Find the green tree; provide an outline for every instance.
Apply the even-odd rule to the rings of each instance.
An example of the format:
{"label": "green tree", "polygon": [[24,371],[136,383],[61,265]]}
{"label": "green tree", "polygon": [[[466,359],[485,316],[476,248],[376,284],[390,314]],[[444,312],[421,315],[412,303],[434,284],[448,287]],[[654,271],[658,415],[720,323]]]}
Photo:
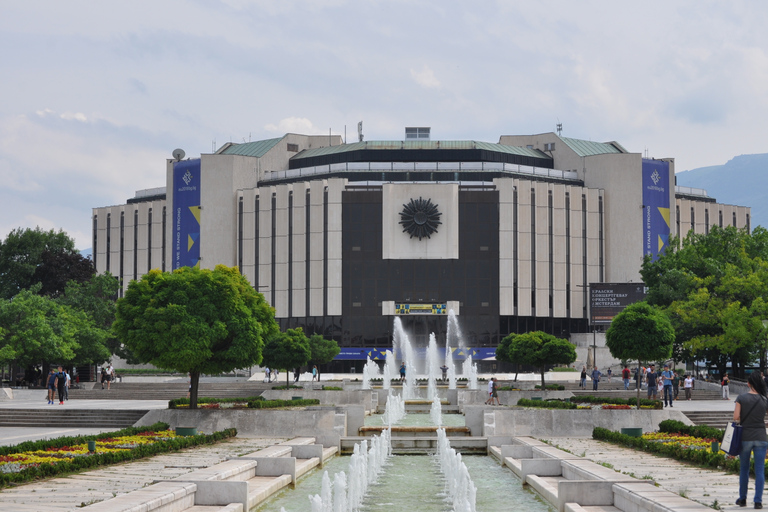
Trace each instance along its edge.
{"label": "green tree", "polygon": [[575,347],[568,341],[540,331],[534,331],[517,335],[510,335],[509,350],[508,349],[509,360],[516,363],[530,365],[538,368],[540,372],[542,391],[545,387],[545,372],[548,366],[560,364],[572,364],[576,359]]}
{"label": "green tree", "polygon": [[731,227],[721,228],[715,225],[707,235],[690,233],[680,244],[677,240],[671,241],[666,252],[654,262],[647,257],[640,272],[649,290],[647,300],[650,304],[664,309],[668,314],[676,333],[674,357],[703,358],[723,371],[730,359],[735,375],[743,375],[743,368],[759,356],[762,368],[766,365],[765,349],[766,345],[765,329],[760,328],[767,312],[763,306],[768,300],[768,231],[759,226],[751,233]]}
{"label": "green tree", "polygon": [[70,281],[81,283],[90,280],[95,274],[95,268],[92,260],[84,257],[78,252],[67,252],[63,250],[55,251],[46,250],[42,253],[40,263],[36,268],[31,281],[43,285],[39,293],[56,298],[63,292]]}
{"label": "green tree", "polygon": [[37,295],[37,286],[20,292],[12,300],[0,299],[0,365],[11,363],[26,367],[36,364],[54,362],[63,364],[74,360],[79,346],[77,339],[78,332],[92,330],[92,324],[85,313],[57,303],[50,298]]}
{"label": "green tree", "polygon": [[43,231],[39,227],[34,229],[15,229],[9,233],[4,241],[0,242],[0,298],[9,299],[21,291],[30,288],[37,282],[34,278],[35,271],[42,263],[43,254],[47,251],[55,253],[75,254],[77,252],[74,245],[74,241],[63,231]]}
{"label": "green tree", "polygon": [[264,363],[270,368],[284,369],[286,374],[286,386],[290,386],[289,377],[291,369],[307,364],[312,354],[309,340],[305,335],[302,328],[289,329],[284,332],[277,333],[268,340],[264,349]]}
{"label": "green tree", "polygon": [[141,361],[166,369],[190,373],[190,408],[197,408],[199,378],[201,373],[220,373],[261,363],[264,342],[279,331],[274,318],[274,310],[235,268],[218,265],[212,270],[184,267],[170,273],[153,270],[138,280],[130,283],[124,297],[118,300],[113,328],[115,334]]}
{"label": "green tree", "polygon": [[336,341],[323,338],[321,334],[314,334],[309,337],[309,344],[311,352],[310,360],[310,364],[315,364],[317,365],[329,363],[339,354],[341,349]]}
{"label": "green tree", "polygon": [[72,280],[67,283],[64,293],[57,298],[57,302],[85,312],[93,322],[93,328],[101,331],[93,333],[85,332],[78,334],[88,338],[80,340],[81,350],[77,352],[77,364],[98,364],[110,358],[111,354],[116,354],[131,364],[135,364],[139,362],[128,349],[121,344],[112,331],[112,325],[115,319],[115,308],[119,284],[118,279],[108,273],[93,276],[85,282],[79,282]]}
{"label": "green tree", "polygon": [[[606,343],[612,355],[617,359],[638,361],[638,369],[641,365],[641,361],[666,361],[672,354],[672,347],[675,336],[673,327],[665,313],[643,301],[628,306],[614,318],[606,334]],[[639,408],[639,387],[638,385],[637,398]]]}

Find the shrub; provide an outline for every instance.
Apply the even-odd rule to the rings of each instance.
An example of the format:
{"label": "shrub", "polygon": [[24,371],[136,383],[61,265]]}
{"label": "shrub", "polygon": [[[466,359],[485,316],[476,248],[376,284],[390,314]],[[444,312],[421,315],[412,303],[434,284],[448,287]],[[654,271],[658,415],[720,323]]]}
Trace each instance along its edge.
{"label": "shrub", "polygon": [[[572,399],[580,402],[604,404],[637,406],[637,398],[626,399],[615,397],[610,397],[606,398],[602,397],[597,397],[589,395],[585,395],[583,396],[573,397]],[[640,399],[641,408],[652,409],[663,409],[663,403],[656,400]]]}
{"label": "shrub", "polygon": [[[556,384],[547,384],[545,388],[547,390],[563,390],[566,388],[562,385]],[[536,384],[535,389],[541,389],[541,385],[537,385]]]}
{"label": "shrub", "polygon": [[553,372],[575,372],[579,371],[575,368],[567,367],[554,367],[550,370]]}
{"label": "shrub", "polygon": [[338,386],[327,386],[323,385],[322,388],[322,390],[339,390],[339,391],[343,390],[343,388]]}
{"label": "shrub", "polygon": [[659,431],[666,433],[679,433],[695,437],[716,439],[719,442],[721,442],[724,434],[723,430],[703,425],[696,425],[690,426],[676,420],[664,420],[659,425]]}
{"label": "shrub", "polygon": [[249,408],[258,409],[279,408],[283,407],[300,406],[319,405],[321,400],[315,399],[301,399],[299,400],[260,400],[247,403]]}
{"label": "shrub", "polygon": [[547,400],[545,401],[520,398],[517,403],[518,406],[542,408],[555,409],[577,409],[577,404],[575,403],[567,402],[559,400]]}
{"label": "shrub", "polygon": [[[263,400],[263,397],[259,396],[252,396],[254,397],[232,398],[198,397],[198,404],[229,403],[236,403],[238,402],[247,403],[252,401]],[[173,399],[169,401],[169,408],[172,409],[182,405],[189,405],[190,401],[189,398],[179,398],[177,399]]]}

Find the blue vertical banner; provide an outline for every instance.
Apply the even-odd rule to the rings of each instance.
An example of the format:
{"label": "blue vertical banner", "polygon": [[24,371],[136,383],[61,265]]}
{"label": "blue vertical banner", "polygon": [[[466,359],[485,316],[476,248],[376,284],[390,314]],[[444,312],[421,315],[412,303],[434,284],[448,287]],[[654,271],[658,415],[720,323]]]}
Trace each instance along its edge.
{"label": "blue vertical banner", "polygon": [[643,212],[644,238],[643,243],[644,255],[651,256],[652,260],[656,260],[660,254],[664,252],[670,236],[670,197],[669,162],[658,160],[642,159]]}
{"label": "blue vertical banner", "polygon": [[185,266],[194,267],[199,265],[200,255],[200,232],[201,194],[200,190],[201,176],[201,159],[192,159],[174,163],[173,174],[173,220],[174,224],[173,237],[174,254],[172,267],[174,270]]}

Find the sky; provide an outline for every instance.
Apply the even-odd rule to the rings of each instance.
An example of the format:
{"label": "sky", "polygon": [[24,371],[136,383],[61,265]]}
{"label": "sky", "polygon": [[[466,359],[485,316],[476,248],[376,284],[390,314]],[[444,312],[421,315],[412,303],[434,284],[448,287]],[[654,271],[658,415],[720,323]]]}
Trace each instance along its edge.
{"label": "sky", "polygon": [[183,148],[189,158],[212,152],[223,144],[279,137],[286,133],[340,134],[355,142],[358,121],[362,121],[365,140],[403,140],[405,126],[430,126],[433,140],[477,140],[497,143],[500,136],[553,132],[561,122],[564,136],[597,141],[618,141],[631,152],[658,158],[675,157],[677,172],[722,163],[740,154],[768,153],[766,122],[768,115],[768,1],[603,1],[305,0],[134,0],[127,2],[41,0],[32,2],[0,0],[0,207],[0,240],[15,228],[64,229],[80,249],[91,247],[91,208],[124,203],[137,190],[165,186],[165,162],[175,148]]}

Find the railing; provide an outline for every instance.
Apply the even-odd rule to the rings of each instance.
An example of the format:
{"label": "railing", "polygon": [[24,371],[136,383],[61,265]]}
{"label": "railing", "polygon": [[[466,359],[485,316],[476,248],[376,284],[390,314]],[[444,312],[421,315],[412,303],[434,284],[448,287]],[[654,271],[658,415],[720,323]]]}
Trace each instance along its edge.
{"label": "railing", "polygon": [[300,168],[281,171],[267,171],[262,181],[279,181],[289,179],[296,179],[334,173],[375,172],[421,172],[430,171],[439,173],[462,172],[477,172],[492,171],[512,174],[540,176],[555,179],[578,181],[578,173],[574,171],[565,171],[514,164],[493,162],[350,162]]}
{"label": "railing", "polygon": [[680,186],[675,186],[675,193],[677,194],[706,197],[709,197],[705,189],[688,187]]}

